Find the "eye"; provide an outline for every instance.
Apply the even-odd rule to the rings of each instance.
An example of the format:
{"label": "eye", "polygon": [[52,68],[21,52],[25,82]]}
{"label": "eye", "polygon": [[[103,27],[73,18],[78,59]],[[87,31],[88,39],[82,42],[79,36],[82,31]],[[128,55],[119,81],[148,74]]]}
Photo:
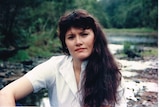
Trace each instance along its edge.
{"label": "eye", "polygon": [[81,36],[85,36],[84,37],[90,34],[88,33],[85,32],[81,33]]}
{"label": "eye", "polygon": [[69,35],[68,34],[67,39],[73,40],[71,39],[74,39],[74,35]]}

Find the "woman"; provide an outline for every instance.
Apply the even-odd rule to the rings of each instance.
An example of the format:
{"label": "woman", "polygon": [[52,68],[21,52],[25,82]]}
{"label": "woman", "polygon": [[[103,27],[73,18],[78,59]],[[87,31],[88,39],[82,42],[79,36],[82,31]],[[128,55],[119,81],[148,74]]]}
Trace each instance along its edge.
{"label": "woman", "polygon": [[51,107],[125,107],[126,105],[124,94],[124,89],[122,76],[116,62],[113,57],[108,48],[106,39],[104,34],[100,25],[96,19],[84,10],[76,10],[72,12],[67,14],[66,14],[60,18],[59,23],[59,37],[61,41],[62,45],[63,51],[65,55],[58,56],[54,56],[47,61],[39,65],[25,75],[19,79],[10,84],[3,88],[0,92],[0,105],[9,106],[15,104],[15,100],[20,99],[27,95],[33,91],[36,92],[44,87],[48,89],[50,103]]}

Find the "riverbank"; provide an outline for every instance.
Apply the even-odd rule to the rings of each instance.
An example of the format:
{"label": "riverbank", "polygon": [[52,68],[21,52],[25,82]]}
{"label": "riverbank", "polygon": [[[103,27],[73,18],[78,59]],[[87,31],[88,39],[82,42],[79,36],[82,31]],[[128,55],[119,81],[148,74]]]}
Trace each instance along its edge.
{"label": "riverbank", "polygon": [[126,90],[127,104],[128,106],[126,107],[158,107],[158,61],[157,57],[148,57],[147,60],[129,60],[131,61],[123,59],[119,60],[120,63],[122,63],[122,74],[125,80]]}
{"label": "riverbank", "polygon": [[141,57],[137,57],[133,58],[124,57],[123,55],[117,54],[117,51],[123,50],[123,46],[122,45],[110,44],[109,47],[111,51],[115,56],[122,66],[122,70],[121,71],[123,76],[125,80],[126,90],[127,103],[127,107],[158,107],[158,48],[157,46],[153,47],[147,47],[145,46],[141,49],[143,49],[143,53]]}
{"label": "riverbank", "polygon": [[[123,46],[122,45],[110,44],[109,47],[111,51],[115,56],[122,66],[122,74],[125,80],[126,88],[127,103],[128,107],[158,107],[158,57],[156,56],[146,56],[142,58],[135,58],[129,59],[131,58],[120,57],[116,55],[116,51],[118,50],[122,50]],[[0,63],[0,88],[4,87],[4,86],[18,78],[22,76],[35,66],[43,62],[48,59],[39,58],[35,58],[33,59],[28,61],[24,61],[20,63],[13,63],[5,61]],[[31,106],[40,105],[41,101],[42,98],[46,98],[47,96],[46,90],[43,90],[35,94],[32,93],[32,94],[17,102],[25,106]],[[148,49],[150,48],[144,47]]]}

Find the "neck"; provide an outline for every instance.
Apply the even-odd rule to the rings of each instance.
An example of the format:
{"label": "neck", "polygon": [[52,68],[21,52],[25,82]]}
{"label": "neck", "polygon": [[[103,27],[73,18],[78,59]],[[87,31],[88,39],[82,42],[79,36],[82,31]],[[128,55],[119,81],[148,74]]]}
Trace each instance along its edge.
{"label": "neck", "polygon": [[73,60],[73,67],[76,72],[80,72],[81,71],[81,67],[82,61]]}

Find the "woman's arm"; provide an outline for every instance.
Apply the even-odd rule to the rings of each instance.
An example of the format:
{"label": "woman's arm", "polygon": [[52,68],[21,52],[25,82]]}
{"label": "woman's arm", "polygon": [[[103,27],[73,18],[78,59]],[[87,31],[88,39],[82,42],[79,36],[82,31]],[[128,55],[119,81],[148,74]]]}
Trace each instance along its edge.
{"label": "woman's arm", "polygon": [[24,97],[33,91],[33,89],[32,85],[28,79],[24,76],[19,79],[11,83],[5,87],[1,90],[0,91],[0,107],[7,106],[15,106],[15,101],[20,99]]}

